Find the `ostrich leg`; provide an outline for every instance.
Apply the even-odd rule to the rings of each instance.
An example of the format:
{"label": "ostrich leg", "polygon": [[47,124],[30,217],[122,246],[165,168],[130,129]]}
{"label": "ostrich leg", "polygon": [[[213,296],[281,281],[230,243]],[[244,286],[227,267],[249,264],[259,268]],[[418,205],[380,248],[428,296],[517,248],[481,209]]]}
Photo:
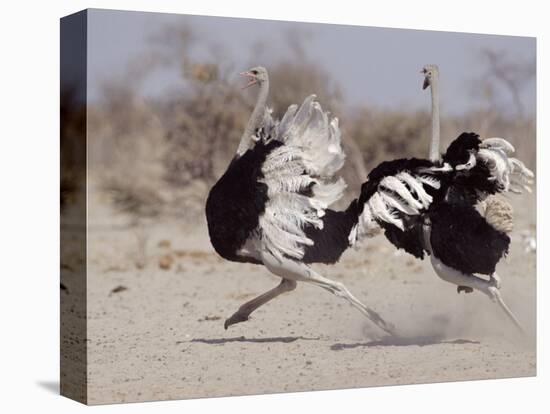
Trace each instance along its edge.
{"label": "ostrich leg", "polygon": [[499,288],[498,275],[494,274],[489,281],[483,279],[471,274],[466,274],[445,265],[431,254],[431,263],[436,273],[441,279],[459,286],[463,286],[480,291],[485,294],[499,305],[506,314],[518,329],[524,334],[524,330],[518,320],[504,301],[500,293]]}
{"label": "ostrich leg", "polygon": [[470,289],[477,290],[485,294],[492,300],[496,302],[502,309],[518,329],[523,333],[525,332],[518,320],[504,301],[500,293],[500,278],[496,273],[492,275],[489,281],[483,279],[472,274],[465,274],[442,263],[439,259],[434,256],[430,243],[431,227],[428,222],[423,225],[424,240],[425,246],[429,252],[431,263],[436,273],[441,279],[454,284],[463,289],[465,288]]}
{"label": "ostrich leg", "polygon": [[284,278],[278,286],[259,296],[247,302],[241,306],[239,308],[230,318],[226,319],[224,326],[225,329],[234,324],[247,321],[251,313],[261,306],[283,293],[291,291],[296,288],[296,282],[293,280]]}
{"label": "ostrich leg", "polygon": [[384,321],[382,317],[376,312],[366,306],[355,297],[351,293],[342,283],[333,281],[320,275],[303,263],[298,262],[288,259],[284,259],[280,260],[269,253],[262,253],[262,260],[265,266],[273,273],[282,277],[296,281],[300,281],[312,284],[320,287],[339,297],[344,299],[358,310],[381,329],[391,335],[395,335],[395,329],[393,325]]}

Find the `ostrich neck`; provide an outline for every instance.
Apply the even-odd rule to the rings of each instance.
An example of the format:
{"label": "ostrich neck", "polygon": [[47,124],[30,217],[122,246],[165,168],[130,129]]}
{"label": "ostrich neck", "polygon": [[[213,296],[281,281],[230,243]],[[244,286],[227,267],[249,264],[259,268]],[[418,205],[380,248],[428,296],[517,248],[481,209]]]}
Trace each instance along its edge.
{"label": "ostrich neck", "polygon": [[267,79],[260,83],[260,89],[254,109],[249,119],[243,134],[237,151],[237,155],[240,156],[246,152],[250,147],[251,143],[253,140],[253,136],[256,130],[261,124],[263,120],[269,91],[269,82]]}
{"label": "ostrich neck", "polygon": [[432,79],[431,86],[432,116],[432,139],[430,148],[430,152],[429,156],[431,161],[440,161],[440,125],[439,102],[439,93],[438,76],[436,76]]}

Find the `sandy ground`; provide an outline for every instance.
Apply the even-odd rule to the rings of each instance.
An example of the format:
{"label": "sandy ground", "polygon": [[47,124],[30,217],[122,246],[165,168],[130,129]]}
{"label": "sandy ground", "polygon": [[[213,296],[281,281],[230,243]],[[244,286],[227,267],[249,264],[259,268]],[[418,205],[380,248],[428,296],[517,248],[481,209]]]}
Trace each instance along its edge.
{"label": "sandy ground", "polygon": [[242,303],[278,284],[280,280],[260,266],[230,263],[219,258],[211,248],[202,218],[194,227],[174,221],[147,222],[133,227],[127,219],[91,202],[88,253],[88,347],[89,379],[88,396],[90,404],[251,394],[525,376],[536,375],[535,324],[535,253],[526,251],[525,231],[534,236],[535,196],[511,199],[518,214],[510,256],[498,266],[503,282],[502,293],[527,329],[527,337],[521,337],[496,306],[479,293],[457,295],[455,287],[437,278],[428,263],[398,252],[381,236],[368,241],[357,250],[349,250],[336,266],[315,266],[324,276],[343,282],[354,294],[397,326],[400,337],[387,337],[345,302],[316,287],[302,284],[294,291],[278,298],[256,312],[251,320],[224,330],[223,323]]}

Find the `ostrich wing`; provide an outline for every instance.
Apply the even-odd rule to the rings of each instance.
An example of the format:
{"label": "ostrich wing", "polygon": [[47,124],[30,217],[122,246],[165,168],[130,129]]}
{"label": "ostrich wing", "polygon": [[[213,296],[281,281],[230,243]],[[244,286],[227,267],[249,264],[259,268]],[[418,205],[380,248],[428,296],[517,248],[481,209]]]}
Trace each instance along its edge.
{"label": "ostrich wing", "polygon": [[[435,165],[430,160],[412,159],[399,159],[382,163],[370,172],[368,179],[362,186],[361,195],[358,202],[362,211],[359,218],[358,223],[352,232],[351,244],[357,240],[374,234],[381,228],[386,229],[386,235],[391,238],[387,232],[394,232],[399,237],[421,223],[421,215],[430,208],[433,198],[433,194],[440,188],[439,173],[430,173],[429,169]],[[414,251],[413,255],[417,256],[421,253]],[[413,245],[412,238],[408,244]]]}
{"label": "ostrich wing", "polygon": [[276,140],[282,144],[268,154],[262,166],[263,181],[268,187],[268,201],[263,215],[259,218],[260,235],[263,248],[279,259],[286,257],[301,259],[304,254],[304,247],[314,243],[305,234],[304,229],[307,225],[322,228],[325,209],[340,198],[345,188],[343,179],[334,177],[344,162],[345,156],[342,150],[340,140],[340,132],[337,119],[329,116],[312,95],[307,98],[299,108],[295,105],[291,105],[280,122],[272,121],[270,113],[266,112],[263,134],[259,139],[268,140]]}
{"label": "ostrich wing", "polygon": [[516,193],[520,193],[524,190],[531,192],[530,186],[533,182],[534,175],[532,171],[525,166],[523,162],[518,159],[510,156],[516,151],[513,146],[505,140],[501,138],[489,138],[482,141],[476,158],[488,166],[492,178],[496,180],[502,188],[503,193],[508,191]]}
{"label": "ostrich wing", "polygon": [[481,141],[476,133],[463,133],[451,143],[443,157],[444,163],[450,166],[452,171],[457,172],[453,176],[451,192],[452,196],[467,200],[472,204],[484,199],[491,194],[509,192],[520,193],[524,190],[531,191],[529,186],[533,183],[534,174],[519,160],[511,156],[515,151],[513,146],[507,141],[501,138],[489,138]]}

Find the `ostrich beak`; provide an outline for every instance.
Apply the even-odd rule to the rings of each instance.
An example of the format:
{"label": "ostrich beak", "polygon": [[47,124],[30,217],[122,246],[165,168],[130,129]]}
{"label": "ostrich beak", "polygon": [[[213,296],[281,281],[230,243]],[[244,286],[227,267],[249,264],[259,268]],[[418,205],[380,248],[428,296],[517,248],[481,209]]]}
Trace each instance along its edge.
{"label": "ostrich beak", "polygon": [[256,77],[253,73],[247,71],[245,72],[241,72],[240,74],[241,76],[245,76],[249,78],[249,82],[244,86],[240,89],[245,89],[257,83],[258,83],[258,81]]}

